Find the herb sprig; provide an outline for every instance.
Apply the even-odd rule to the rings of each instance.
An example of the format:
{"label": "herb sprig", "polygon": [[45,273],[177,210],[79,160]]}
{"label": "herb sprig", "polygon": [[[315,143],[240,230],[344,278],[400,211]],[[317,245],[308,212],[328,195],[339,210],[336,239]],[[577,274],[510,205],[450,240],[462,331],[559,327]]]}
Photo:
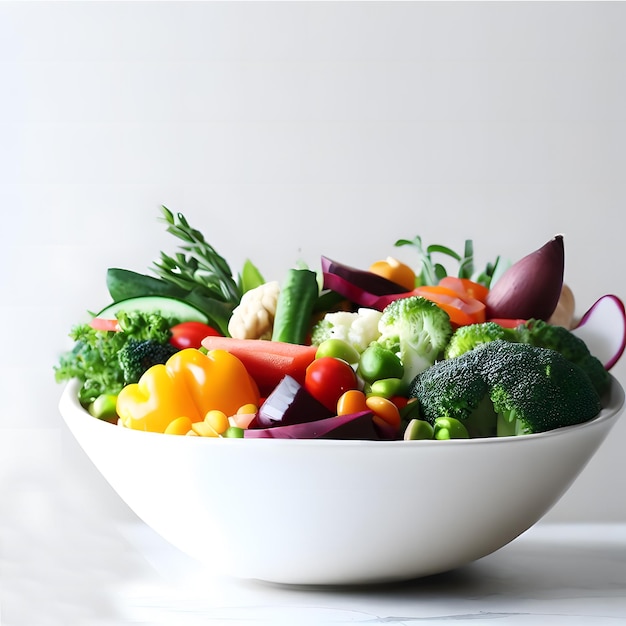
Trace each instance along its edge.
{"label": "herb sprig", "polygon": [[206,291],[206,295],[223,301],[238,304],[243,292],[234,277],[232,271],[227,261],[206,240],[202,232],[192,227],[182,213],[175,214],[164,206],[161,206],[163,216],[161,220],[168,224],[167,231],[185,243],[179,247],[184,251],[177,253],[173,256],[161,252],[159,261],[155,261],[153,269],[159,278],[189,291],[198,288]]}
{"label": "herb sprig", "polygon": [[435,244],[424,247],[421,236],[415,236],[412,240],[400,239],[394,243],[396,247],[411,246],[417,251],[420,264],[419,271],[416,272],[419,285],[437,285],[441,279],[450,275],[444,264],[434,261],[434,255],[439,254],[454,259],[458,264],[456,275],[460,278],[467,278],[489,287],[501,263],[500,257],[497,257],[494,263],[487,263],[485,269],[479,272],[475,271],[473,241],[469,239],[465,240],[463,253],[461,254],[446,246]]}

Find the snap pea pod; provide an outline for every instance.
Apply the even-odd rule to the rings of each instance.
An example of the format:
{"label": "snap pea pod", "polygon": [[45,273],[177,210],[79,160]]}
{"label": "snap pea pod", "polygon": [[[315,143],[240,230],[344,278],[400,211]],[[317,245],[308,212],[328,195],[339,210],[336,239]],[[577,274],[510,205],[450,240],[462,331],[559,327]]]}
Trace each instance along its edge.
{"label": "snap pea pod", "polygon": [[316,273],[307,269],[294,268],[289,270],[281,287],[276,307],[272,336],[272,340],[298,344],[304,344],[310,328],[313,311],[319,296],[319,288]]}

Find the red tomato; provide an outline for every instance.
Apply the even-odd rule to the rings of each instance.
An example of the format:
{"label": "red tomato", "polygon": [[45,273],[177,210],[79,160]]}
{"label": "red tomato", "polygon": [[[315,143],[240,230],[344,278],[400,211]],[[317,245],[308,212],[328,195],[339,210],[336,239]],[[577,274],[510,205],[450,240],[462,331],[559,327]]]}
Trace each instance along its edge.
{"label": "red tomato", "polygon": [[358,388],[358,381],[355,372],[348,363],[338,358],[328,356],[315,359],[306,369],[304,386],[307,391],[331,411],[336,413],[338,399],[345,391]]}
{"label": "red tomato", "polygon": [[488,321],[496,323],[505,328],[515,328],[520,325],[525,324],[527,320],[523,319],[509,318],[490,318]]}
{"label": "red tomato", "polygon": [[171,344],[180,349],[191,348],[200,348],[202,340],[208,336],[220,336],[221,334],[209,325],[196,321],[187,321],[176,325],[171,328],[172,336],[170,340]]}

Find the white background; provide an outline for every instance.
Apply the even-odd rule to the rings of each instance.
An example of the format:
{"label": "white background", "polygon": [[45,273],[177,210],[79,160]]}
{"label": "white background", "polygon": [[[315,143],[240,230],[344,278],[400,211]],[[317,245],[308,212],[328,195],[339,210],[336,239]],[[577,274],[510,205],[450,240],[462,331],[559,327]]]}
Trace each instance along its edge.
{"label": "white background", "polygon": [[[132,515],[91,466],[67,432],[56,408],[61,389],[54,381],[52,366],[70,344],[67,335],[74,322],[109,303],[104,274],[111,265],[146,272],[161,249],[171,254],[178,243],[158,220],[160,204],[185,214],[237,271],[251,257],[268,279],[280,280],[286,269],[302,259],[316,268],[321,253],[359,267],[392,253],[411,261],[410,251],[393,249],[396,239],[421,235],[426,243],[441,243],[460,250],[466,237],[473,239],[479,264],[501,255],[516,260],[561,232],[566,240],[566,280],[574,289],[579,314],[606,292],[626,296],[622,216],[626,197],[626,6],[622,3],[200,3],[27,3],[0,3],[0,321],[5,333],[0,369],[0,494],[5,527],[17,520],[32,531],[49,514],[63,526],[63,510],[71,510],[76,531],[82,528],[81,516],[121,518]],[[557,521],[626,521],[624,493],[626,422],[622,419],[591,464],[547,518]],[[612,372],[626,382],[623,361]],[[3,547],[19,545],[18,536]]]}

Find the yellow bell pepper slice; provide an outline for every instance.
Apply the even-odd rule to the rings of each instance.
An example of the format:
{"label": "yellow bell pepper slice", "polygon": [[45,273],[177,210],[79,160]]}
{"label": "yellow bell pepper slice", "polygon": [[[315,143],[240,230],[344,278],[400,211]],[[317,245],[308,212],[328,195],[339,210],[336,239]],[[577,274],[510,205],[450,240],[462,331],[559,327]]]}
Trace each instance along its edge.
{"label": "yellow bell pepper slice", "polygon": [[258,405],[260,399],[258,387],[238,358],[224,350],[212,350],[205,354],[193,347],[176,352],[164,365],[156,365],[147,370],[137,383],[125,386],[118,395],[116,408],[122,426],[139,430],[164,433],[172,421],[185,416],[193,423],[202,421],[210,410],[223,411],[227,416],[235,414],[240,407],[250,403]]}

